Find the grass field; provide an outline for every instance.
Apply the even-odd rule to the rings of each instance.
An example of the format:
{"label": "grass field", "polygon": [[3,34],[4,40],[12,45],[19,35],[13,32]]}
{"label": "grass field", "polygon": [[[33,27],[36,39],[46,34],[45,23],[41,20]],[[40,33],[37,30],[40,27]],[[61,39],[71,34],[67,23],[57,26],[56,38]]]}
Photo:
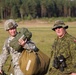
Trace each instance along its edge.
{"label": "grass field", "polygon": [[[26,27],[27,28],[31,31],[33,36],[32,35],[32,39],[40,50],[44,52],[46,55],[50,56],[50,50],[52,49],[50,49],[56,35],[54,31],[51,30],[51,29],[53,22],[52,23],[41,21],[38,21],[34,22],[22,22],[18,23],[19,25],[18,30],[22,27]],[[3,27],[3,23],[1,24],[0,25],[0,52],[1,54],[2,47],[5,40],[8,36],[8,35],[7,31],[6,33]],[[69,24],[69,28],[67,29],[68,33],[69,33],[74,36],[76,37],[76,22],[71,23],[73,22],[67,23],[68,26]],[[5,73],[6,71],[8,74],[8,71],[7,71],[9,67],[10,62],[10,58],[9,57],[5,65],[4,66]]]}

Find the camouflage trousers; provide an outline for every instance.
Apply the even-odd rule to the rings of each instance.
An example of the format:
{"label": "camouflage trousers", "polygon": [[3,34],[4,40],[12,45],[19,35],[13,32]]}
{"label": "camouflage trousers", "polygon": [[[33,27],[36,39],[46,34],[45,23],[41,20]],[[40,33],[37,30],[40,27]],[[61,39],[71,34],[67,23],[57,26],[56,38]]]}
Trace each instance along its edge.
{"label": "camouflage trousers", "polygon": [[14,69],[14,75],[24,75],[22,71],[21,71],[19,66],[15,66]]}
{"label": "camouflage trousers", "polygon": [[49,70],[48,75],[69,75],[71,74],[67,74],[60,71],[56,69],[51,69],[53,70]]}

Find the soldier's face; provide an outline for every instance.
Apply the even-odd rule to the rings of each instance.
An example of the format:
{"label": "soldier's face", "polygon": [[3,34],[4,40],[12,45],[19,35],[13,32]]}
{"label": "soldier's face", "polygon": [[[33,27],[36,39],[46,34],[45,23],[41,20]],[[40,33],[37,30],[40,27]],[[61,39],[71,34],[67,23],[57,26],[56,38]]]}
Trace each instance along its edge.
{"label": "soldier's face", "polygon": [[61,38],[65,35],[66,31],[65,29],[61,27],[62,28],[56,28],[55,31],[58,37]]}
{"label": "soldier's face", "polygon": [[12,28],[8,30],[8,33],[11,34],[9,35],[14,37],[16,35],[17,31],[17,29],[16,28]]}

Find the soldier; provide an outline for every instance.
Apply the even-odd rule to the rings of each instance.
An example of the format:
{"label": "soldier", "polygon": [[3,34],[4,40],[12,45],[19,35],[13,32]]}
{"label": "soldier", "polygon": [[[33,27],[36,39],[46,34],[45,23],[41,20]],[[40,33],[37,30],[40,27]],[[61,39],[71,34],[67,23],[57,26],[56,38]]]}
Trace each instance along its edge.
{"label": "soldier", "polygon": [[[10,41],[16,36],[18,32],[17,31],[18,24],[12,19],[9,19],[8,21],[7,19],[4,25],[5,30],[9,33],[9,36],[6,40],[3,47],[2,54],[0,56],[0,73],[2,73],[2,68],[9,54],[11,55],[12,59],[13,66],[14,70],[14,75],[24,75],[20,69],[18,62],[19,59],[21,55],[21,52],[19,52],[15,50],[11,47],[9,45]],[[27,39],[25,40],[21,39],[20,38],[19,43],[22,47],[26,49],[30,49],[34,50],[36,47],[34,43],[32,43],[34,42],[30,43],[30,48],[28,45],[29,43],[27,43]],[[29,37],[31,35],[29,32]]]}
{"label": "soldier", "polygon": [[55,20],[55,23],[52,29],[52,30],[56,32],[57,36],[55,40],[54,41],[53,46],[52,44],[51,56],[50,67],[49,71],[49,75],[76,75],[76,40],[75,42],[76,38],[71,35],[68,34],[66,30],[67,28],[68,30],[68,25],[64,25],[66,24],[61,20],[57,20],[56,22]]}

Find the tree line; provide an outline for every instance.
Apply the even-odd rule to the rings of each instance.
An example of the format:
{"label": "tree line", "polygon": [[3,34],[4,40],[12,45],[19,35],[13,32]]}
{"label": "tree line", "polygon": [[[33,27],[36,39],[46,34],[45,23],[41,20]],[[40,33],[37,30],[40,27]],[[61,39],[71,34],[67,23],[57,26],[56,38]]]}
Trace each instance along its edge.
{"label": "tree line", "polygon": [[35,18],[50,17],[48,18],[55,17],[76,17],[76,0],[0,0],[0,19],[15,18],[13,19],[19,18],[24,19],[31,18],[29,19]]}

